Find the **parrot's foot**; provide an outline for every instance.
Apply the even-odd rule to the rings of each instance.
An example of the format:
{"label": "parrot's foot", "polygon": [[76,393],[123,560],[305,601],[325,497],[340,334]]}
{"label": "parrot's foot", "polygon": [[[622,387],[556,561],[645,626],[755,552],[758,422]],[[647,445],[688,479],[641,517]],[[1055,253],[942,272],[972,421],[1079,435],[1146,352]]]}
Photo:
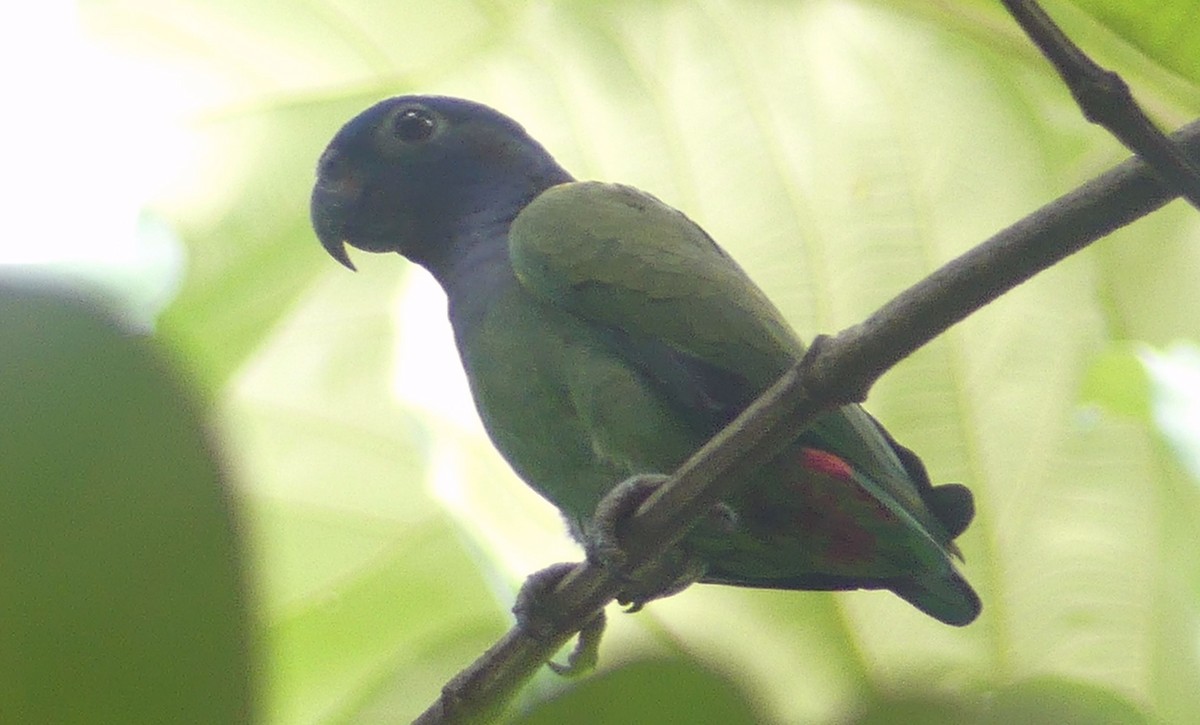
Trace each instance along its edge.
{"label": "parrot's foot", "polygon": [[[558,611],[547,602],[547,598],[561,582],[578,565],[570,563],[559,563],[534,573],[527,578],[519,591],[512,611],[520,628],[536,639],[549,639],[562,630],[562,619]],[[564,665],[551,661],[547,665],[556,673],[563,676],[573,676],[585,673],[595,667],[598,661],[599,646],[606,624],[605,614],[601,609],[578,632],[576,643]]]}
{"label": "parrot's foot", "polygon": [[[675,546],[658,559],[636,567],[631,566],[621,540],[621,526],[669,476],[655,474],[640,474],[619,483],[599,504],[585,537],[585,545],[589,561],[601,564],[615,573],[626,584],[618,597],[618,603],[628,606],[627,612],[632,613],[640,610],[650,601],[675,594],[701,579],[706,573],[706,564],[683,546]],[[722,503],[709,515],[720,528],[733,527],[734,513]]]}

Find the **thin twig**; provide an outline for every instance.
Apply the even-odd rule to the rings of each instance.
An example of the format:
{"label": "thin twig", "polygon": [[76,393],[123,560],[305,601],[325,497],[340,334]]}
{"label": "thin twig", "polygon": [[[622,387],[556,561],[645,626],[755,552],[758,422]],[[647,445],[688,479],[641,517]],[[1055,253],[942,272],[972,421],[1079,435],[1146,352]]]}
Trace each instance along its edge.
{"label": "thin twig", "polygon": [[1190,161],[1142,111],[1124,80],[1116,73],[1099,66],[1062,31],[1034,0],[1001,0],[1005,6],[1042,53],[1055,67],[1088,120],[1105,128],[1127,147],[1147,162],[1162,178],[1200,210],[1200,167]]}
{"label": "thin twig", "polygon": [[[1047,205],[949,263],[887,303],[865,321],[813,346],[804,360],[772,386],[739,417],[696,452],[631,518],[624,541],[631,566],[654,559],[683,537],[697,519],[736,489],[744,477],[738,472],[753,468],[792,440],[824,410],[863,399],[871,386],[886,370],[976,310],[1040,272],[1122,226],[1150,213],[1176,196],[1141,160],[1131,159]],[[621,586],[603,567],[585,562],[577,565],[556,589],[547,605],[559,613],[555,621],[535,634],[514,626],[499,642],[444,687],[442,696],[416,721],[422,724],[481,721],[498,711],[533,673],[616,596]],[[1172,138],[1191,159],[1200,158],[1200,120],[1173,134]]]}

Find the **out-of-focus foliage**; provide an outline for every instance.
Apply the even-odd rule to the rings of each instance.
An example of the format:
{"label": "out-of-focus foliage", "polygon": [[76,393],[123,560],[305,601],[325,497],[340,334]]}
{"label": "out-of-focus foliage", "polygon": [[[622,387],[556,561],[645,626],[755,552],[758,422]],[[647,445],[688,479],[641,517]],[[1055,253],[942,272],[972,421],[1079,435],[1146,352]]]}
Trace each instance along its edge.
{"label": "out-of-focus foliage", "polygon": [[[325,258],[307,226],[307,198],[316,157],[340,124],[373,100],[404,92],[451,93],[488,102],[520,120],[577,175],[633,183],[684,209],[740,260],[805,335],[850,325],[937,265],[1127,155],[1099,129],[1086,124],[1051,71],[993,1],[837,0],[472,1],[88,0],[82,5],[90,34],[118,53],[153,64],[173,90],[184,89],[199,150],[191,184],[165,193],[158,207],[188,242],[185,288],[160,322],[159,336],[181,350],[220,405],[249,537],[263,646],[264,713],[270,722],[405,722],[436,696],[440,684],[500,634],[518,576],[573,553],[552,514],[515,481],[469,417],[436,296],[426,278],[395,257],[359,257],[355,276]],[[979,517],[962,540],[968,575],[986,602],[982,619],[964,630],[945,628],[884,593],[801,594],[698,587],[617,623],[602,652],[604,673],[575,683],[541,676],[518,702],[528,716],[586,721],[598,698],[636,700],[647,723],[671,718],[679,702],[705,702],[767,722],[881,721],[901,711],[914,723],[1020,716],[1023,721],[1200,721],[1198,495],[1153,426],[1145,374],[1129,357],[1134,346],[1200,338],[1193,294],[1200,279],[1200,230],[1195,211],[1177,202],[1026,284],[898,366],[875,389],[867,406],[927,461],[935,480],[968,482],[977,497]],[[1200,36],[1186,20],[1192,3],[1090,0],[1046,4],[1088,51],[1123,74],[1155,116],[1171,127],[1200,113]],[[640,676],[674,682],[672,697],[656,700],[628,682]]]}
{"label": "out-of-focus foliage", "polygon": [[138,338],[94,300],[35,288],[0,277],[0,577],[0,719],[12,723],[82,723],[245,722],[253,715],[252,653],[243,559],[224,475],[192,393],[148,340]]}

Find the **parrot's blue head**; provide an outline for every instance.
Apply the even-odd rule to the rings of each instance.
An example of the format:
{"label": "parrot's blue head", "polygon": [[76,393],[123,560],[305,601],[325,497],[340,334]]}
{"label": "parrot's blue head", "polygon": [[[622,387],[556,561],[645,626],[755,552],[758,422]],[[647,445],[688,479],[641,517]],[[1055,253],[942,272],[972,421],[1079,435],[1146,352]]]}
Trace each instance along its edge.
{"label": "parrot's blue head", "polygon": [[515,121],[482,104],[455,98],[435,96],[401,96],[382,101],[353,118],[337,133],[321,157],[311,201],[312,223],[324,247],[339,262],[354,269],[344,247],[345,243],[370,252],[397,252],[427,267],[437,275],[440,267],[463,252],[460,246],[501,224],[506,226],[527,202],[549,187],[572,179]]}

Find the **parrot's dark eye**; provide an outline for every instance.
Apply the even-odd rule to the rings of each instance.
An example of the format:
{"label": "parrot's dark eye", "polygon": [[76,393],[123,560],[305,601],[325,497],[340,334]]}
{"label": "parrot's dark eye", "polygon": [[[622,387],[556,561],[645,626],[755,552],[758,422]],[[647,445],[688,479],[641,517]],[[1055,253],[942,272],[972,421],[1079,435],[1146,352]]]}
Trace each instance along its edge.
{"label": "parrot's dark eye", "polygon": [[426,140],[433,134],[436,124],[434,117],[427,111],[417,108],[410,108],[400,112],[393,118],[392,129],[395,137],[403,141],[411,143],[418,143]]}

